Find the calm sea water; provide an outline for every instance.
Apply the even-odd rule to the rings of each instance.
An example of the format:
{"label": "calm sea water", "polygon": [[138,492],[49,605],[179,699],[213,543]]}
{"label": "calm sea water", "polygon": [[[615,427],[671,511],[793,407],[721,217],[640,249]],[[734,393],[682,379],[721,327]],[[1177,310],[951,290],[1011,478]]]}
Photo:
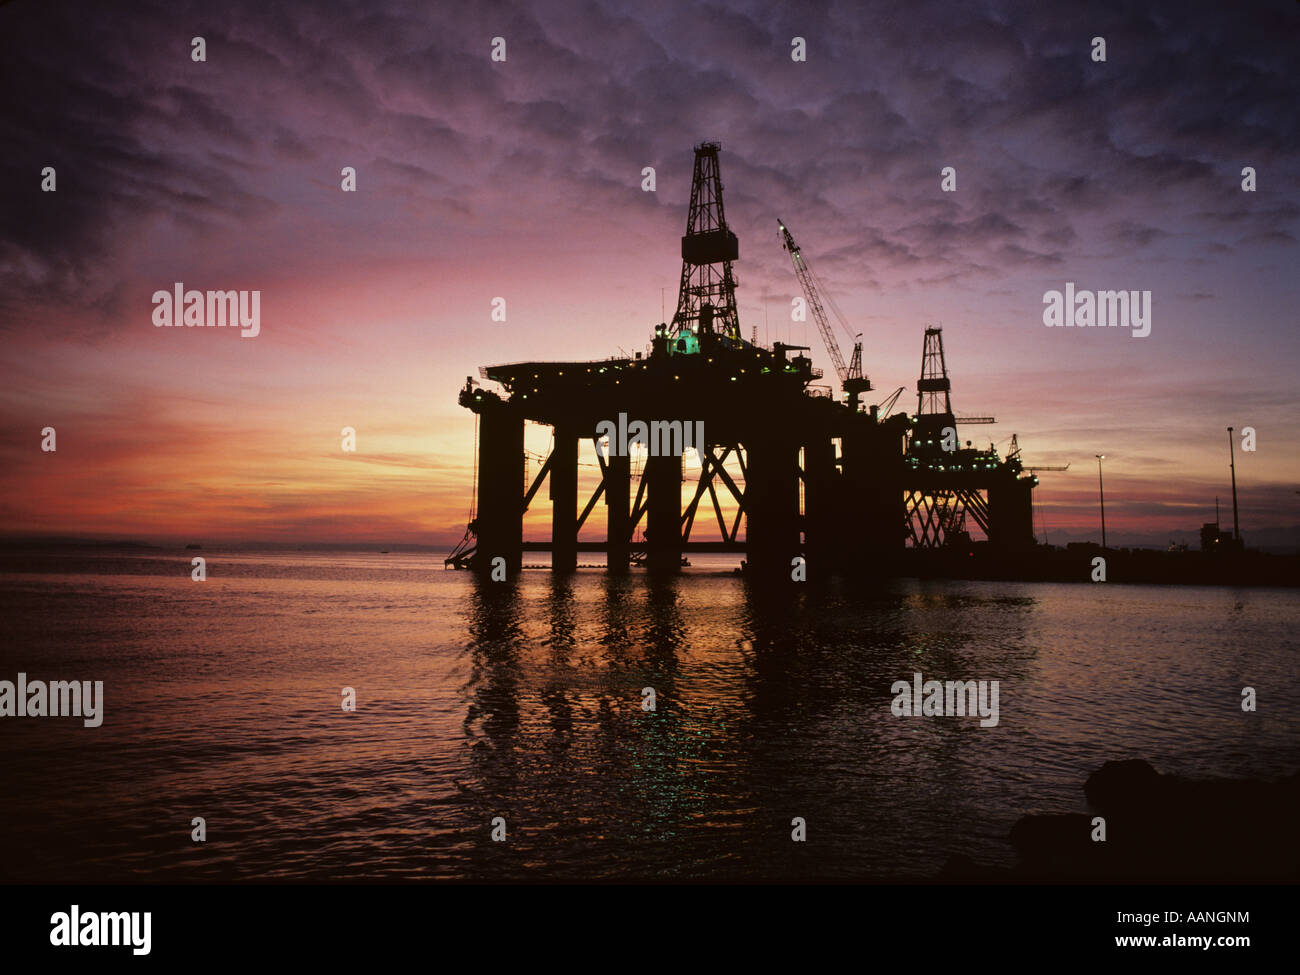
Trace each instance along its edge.
{"label": "calm sea water", "polygon": [[[0,557],[0,678],[104,680],[105,722],[94,730],[71,718],[0,718],[0,876],[7,880],[134,881],[594,878],[832,879],[928,877],[953,853],[1010,866],[1009,828],[1022,813],[1085,811],[1082,781],[1105,760],[1140,756],[1165,771],[1201,776],[1281,775],[1300,767],[1300,688],[1296,681],[1300,592],[1283,590],[910,581],[803,588],[786,598],[752,592],[718,560],[666,583],[585,570],[566,580],[526,571],[517,587],[478,583],[431,555],[205,552],[208,581],[191,582],[188,551],[128,555],[78,552]],[[895,718],[889,686],[917,671],[934,678],[1000,680],[1000,724],[982,729],[975,718]],[[1259,712],[1240,711],[1244,685],[1258,689]],[[807,820],[807,843],[791,842],[791,818]],[[207,842],[191,842],[192,817],[206,818]],[[507,842],[491,842],[491,819],[505,817]],[[356,688],[357,711],[340,709],[342,687]],[[657,711],[642,711],[641,688],[656,688]]]}

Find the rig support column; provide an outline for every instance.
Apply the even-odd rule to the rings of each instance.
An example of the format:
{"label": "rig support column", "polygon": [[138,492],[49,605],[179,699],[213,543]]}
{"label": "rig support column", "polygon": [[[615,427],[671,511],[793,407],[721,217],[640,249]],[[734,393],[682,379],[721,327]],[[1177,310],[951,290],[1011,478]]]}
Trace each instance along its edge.
{"label": "rig support column", "polygon": [[907,423],[905,415],[897,415],[871,427],[872,475],[874,482],[873,509],[879,512],[873,540],[875,556],[882,565],[895,565],[905,550],[906,512],[903,458],[903,435]]}
{"label": "rig support column", "polygon": [[681,555],[681,497],[682,459],[680,455],[647,457],[643,476],[647,478],[648,497],[647,524],[645,535],[647,546],[647,568],[653,571],[679,571]]}
{"label": "rig support column", "polygon": [[524,419],[522,414],[499,402],[481,408],[479,424],[478,500],[475,527],[477,545],[472,564],[475,570],[485,573],[493,571],[493,558],[504,557],[509,578],[516,578],[522,563],[523,481],[525,476]]}
{"label": "rig support column", "polygon": [[756,574],[769,578],[790,577],[793,559],[800,554],[799,529],[798,442],[780,428],[769,428],[752,434],[747,445],[747,464],[745,494],[747,514],[746,529],[747,563]]}
{"label": "rig support column", "polygon": [[852,552],[852,560],[845,565],[846,569],[878,574],[897,561],[903,552],[906,512],[903,476],[902,439],[905,419],[898,415],[876,425],[864,414],[844,436],[842,441],[845,499],[846,552]]}
{"label": "rig support column", "polygon": [[629,563],[630,521],[630,457],[626,454],[614,454],[606,459],[605,486],[605,502],[607,506],[607,566],[609,571],[620,573],[627,572]]}
{"label": "rig support column", "polygon": [[1015,550],[1032,548],[1035,543],[1032,524],[1032,500],[1033,480],[1029,478],[1006,479],[999,483],[991,484],[987,490],[989,518],[988,540],[992,546],[1002,550]]}
{"label": "rig support column", "polygon": [[841,541],[842,528],[837,528],[837,522],[842,516],[839,507],[838,477],[835,465],[835,445],[828,432],[823,431],[823,435],[812,438],[804,446],[804,532],[805,536],[804,553],[808,562],[807,569],[809,573],[824,576],[835,568],[837,561],[836,547]]}
{"label": "rig support column", "polygon": [[553,572],[572,572],[577,567],[577,475],[578,439],[576,427],[567,423],[557,423],[554,428],[554,442],[550,475],[550,497],[552,501],[552,560]]}

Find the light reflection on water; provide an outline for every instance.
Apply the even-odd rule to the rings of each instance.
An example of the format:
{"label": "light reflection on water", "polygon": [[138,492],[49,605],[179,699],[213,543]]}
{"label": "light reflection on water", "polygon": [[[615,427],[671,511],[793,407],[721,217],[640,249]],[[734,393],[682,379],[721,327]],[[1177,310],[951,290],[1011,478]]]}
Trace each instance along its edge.
{"label": "light reflection on water", "polygon": [[[1082,780],[1107,758],[1144,757],[1163,770],[1199,775],[1283,775],[1300,765],[1300,692],[1294,679],[1296,591],[956,582],[841,583],[772,594],[704,565],[675,580],[525,572],[518,585],[482,584],[426,555],[208,553],[208,582],[189,581],[189,553],[65,555],[0,559],[0,678],[104,679],[107,717],[98,730],[71,719],[5,719],[0,725],[0,765],[8,793],[0,810],[0,877],[69,880],[645,878],[837,879],[930,876],[954,852],[1005,866],[1013,857],[1005,835],[1021,813],[1083,811]],[[999,680],[1000,724],[982,729],[975,718],[897,718],[890,713],[891,684],[917,671],[934,678]],[[1260,690],[1261,711],[1243,715],[1238,702],[1245,684]],[[191,817],[206,817],[208,843],[190,842]],[[356,687],[359,711],[341,712],[341,687]],[[508,842],[489,841],[491,818],[506,818]],[[794,816],[808,821],[808,842],[790,842]],[[655,688],[657,711],[641,710],[642,687]]]}

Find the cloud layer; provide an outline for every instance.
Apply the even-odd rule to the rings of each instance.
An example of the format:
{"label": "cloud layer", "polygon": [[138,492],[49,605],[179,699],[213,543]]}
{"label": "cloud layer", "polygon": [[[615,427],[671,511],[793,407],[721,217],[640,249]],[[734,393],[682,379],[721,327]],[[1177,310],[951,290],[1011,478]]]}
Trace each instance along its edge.
{"label": "cloud layer", "polygon": [[[944,322],[959,412],[995,412],[1040,464],[1104,452],[1127,460],[1137,523],[1197,519],[1161,489],[1177,469],[1184,503],[1211,505],[1226,424],[1261,430],[1254,484],[1278,498],[1300,470],[1284,443],[1294,412],[1300,165],[1294,3],[1239,10],[1214,4],[827,4],[810,11],[784,4],[691,5],[668,11],[633,3],[433,5],[412,3],[42,4],[21,0],[0,7],[0,80],[8,100],[0,125],[0,326],[7,349],[1,409],[8,526],[57,526],[81,509],[78,530],[145,532],[152,521],[137,508],[67,495],[62,507],[42,509],[35,492],[39,426],[59,420],[86,440],[107,422],[123,435],[98,439],[93,461],[104,491],[123,498],[148,486],[137,460],[175,490],[181,458],[158,404],[205,431],[238,414],[243,444],[265,458],[279,489],[244,480],[217,437],[202,482],[220,495],[269,490],[280,531],[317,534],[330,505],[403,511],[402,532],[449,533],[466,502],[472,421],[454,408],[454,388],[484,362],[532,358],[595,358],[645,344],[662,288],[671,314],[694,143],[721,140],[728,217],[741,239],[741,319],[770,339],[808,335],[787,313],[796,285],[774,231],[781,215],[867,345],[867,368],[883,392],[914,383],[923,324]],[[154,332],[148,295],[173,283],[263,290],[265,330],[252,347],[205,334]],[[449,472],[424,484],[394,483],[361,499],[306,458],[347,423],[395,433],[390,452]],[[1071,280],[1083,287],[1152,289],[1156,312],[1151,338],[1043,329],[1041,295]],[[212,508],[205,517],[235,531],[261,525],[240,508]],[[509,327],[490,325],[487,302],[501,294],[510,300]],[[1061,518],[1087,523],[1087,504],[1061,493]],[[357,168],[358,193],[340,192],[341,167]],[[640,192],[643,167],[656,167],[657,193]],[[40,171],[55,167],[58,192],[40,192]],[[956,169],[957,193],[940,191],[942,167]],[[1242,167],[1256,169],[1258,192],[1241,192]],[[192,37],[205,38],[207,62],[190,59]],[[490,60],[493,37],[506,39],[507,61]],[[790,60],[793,37],[805,38],[807,61]],[[1106,38],[1106,62],[1089,57],[1095,36]]]}

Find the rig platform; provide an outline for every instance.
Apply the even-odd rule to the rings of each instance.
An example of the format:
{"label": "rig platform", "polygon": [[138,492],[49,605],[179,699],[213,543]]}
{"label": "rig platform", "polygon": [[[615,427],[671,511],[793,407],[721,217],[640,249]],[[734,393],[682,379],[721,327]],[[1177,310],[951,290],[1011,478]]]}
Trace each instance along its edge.
{"label": "rig platform", "polygon": [[[905,546],[940,546],[964,534],[963,510],[971,510],[993,545],[1009,549],[1033,545],[1030,477],[1023,476],[1018,457],[939,445],[956,435],[940,341],[937,364],[931,354],[932,330],[928,331],[916,417],[858,403],[872,385],[860,373],[860,347],[855,348],[853,374],[841,370],[844,398],[836,400],[803,348],[775,342],[770,349],[742,339],[736,306],[733,264],[739,257],[738,241],[725,220],[716,142],[696,146],[690,207],[681,246],[682,268],[678,305],[671,321],[655,325],[648,354],[588,361],[511,363],[484,367],[479,376],[500,386],[497,392],[468,377],[458,402],[478,415],[476,497],[465,540],[447,559],[447,564],[515,578],[526,552],[549,550],[555,572],[577,568],[579,553],[604,552],[609,572],[625,571],[634,563],[656,572],[676,572],[689,552],[743,552],[747,572],[760,577],[795,579],[875,570],[898,563]],[[525,423],[549,425],[554,443],[536,475],[526,483]],[[550,539],[525,541],[522,520],[546,482],[551,506]],[[579,446],[584,440],[594,444],[601,481],[579,508]],[[602,540],[578,540],[598,505],[605,509]],[[699,478],[683,490],[683,454],[692,449],[699,458]],[[716,519],[717,537],[698,540],[696,525]],[[823,314],[816,292],[808,292],[815,313]],[[806,271],[795,248],[796,271]]]}

